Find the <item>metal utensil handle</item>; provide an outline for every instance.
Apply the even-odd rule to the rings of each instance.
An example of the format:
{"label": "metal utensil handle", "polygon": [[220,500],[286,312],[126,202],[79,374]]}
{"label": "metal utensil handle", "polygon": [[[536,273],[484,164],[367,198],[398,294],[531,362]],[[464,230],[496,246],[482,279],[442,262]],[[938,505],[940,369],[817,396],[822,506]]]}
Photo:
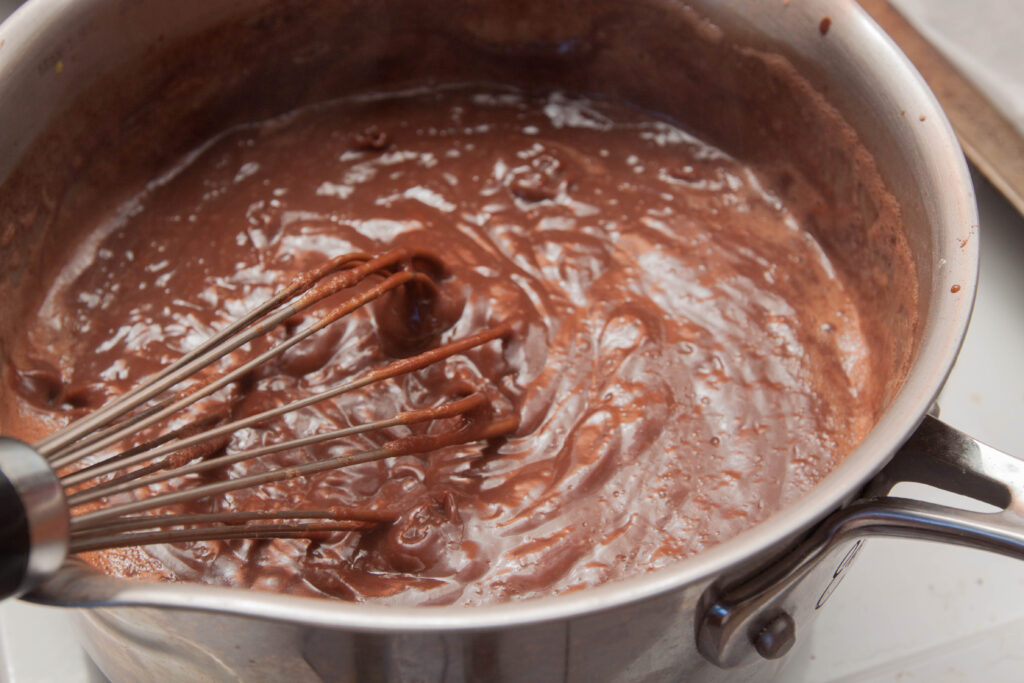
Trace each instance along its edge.
{"label": "metal utensil handle", "polygon": [[61,565],[67,554],[69,527],[69,515],[60,481],[45,459],[29,446],[17,440],[0,437],[0,600],[19,596],[53,574]]}
{"label": "metal utensil handle", "polygon": [[30,546],[30,534],[26,509],[17,489],[0,468],[0,600],[18,594],[24,583],[27,575]]}
{"label": "metal utensil handle", "polygon": [[[883,536],[930,540],[976,548],[1024,559],[1024,461],[984,444],[928,416],[880,474],[869,483],[860,498],[829,516],[794,550],[773,565],[724,586],[713,586],[703,597],[697,625],[697,646],[703,655],[717,665],[728,668],[762,658],[772,659],[783,656],[794,644],[798,628],[816,610],[822,607],[842,580],[866,536]],[[995,505],[1000,511],[989,513],[974,512],[888,495],[894,486],[902,481],[923,483]]]}

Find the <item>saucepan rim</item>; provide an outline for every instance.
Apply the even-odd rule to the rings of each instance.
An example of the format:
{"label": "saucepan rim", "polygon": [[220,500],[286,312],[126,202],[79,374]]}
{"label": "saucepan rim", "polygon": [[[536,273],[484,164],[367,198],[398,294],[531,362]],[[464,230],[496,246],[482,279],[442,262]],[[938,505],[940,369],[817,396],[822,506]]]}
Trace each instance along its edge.
{"label": "saucepan rim", "polygon": [[[106,576],[73,559],[52,580],[26,597],[40,603],[86,606],[143,606],[193,609],[370,632],[496,629],[592,614],[656,597],[736,570],[773,548],[780,548],[853,497],[888,461],[924,417],[951,370],[967,328],[977,282],[978,244],[974,234],[978,221],[970,175],[951,126],[922,78],[898,48],[853,0],[840,3],[813,0],[802,11],[828,10],[833,27],[829,35],[844,58],[858,60],[854,67],[877,78],[880,87],[889,89],[919,119],[907,117],[893,119],[913,141],[919,167],[931,181],[928,191],[937,215],[934,274],[930,288],[929,311],[916,355],[905,382],[873,430],[847,458],[806,495],[762,523],[689,559],[648,573],[567,594],[484,606],[395,607],[186,584],[137,582]],[[2,79],[11,60],[18,60],[22,41],[37,39],[58,23],[59,16],[71,3],[33,1],[22,6],[0,28],[0,71]],[[949,295],[952,285],[960,286],[956,296]]]}

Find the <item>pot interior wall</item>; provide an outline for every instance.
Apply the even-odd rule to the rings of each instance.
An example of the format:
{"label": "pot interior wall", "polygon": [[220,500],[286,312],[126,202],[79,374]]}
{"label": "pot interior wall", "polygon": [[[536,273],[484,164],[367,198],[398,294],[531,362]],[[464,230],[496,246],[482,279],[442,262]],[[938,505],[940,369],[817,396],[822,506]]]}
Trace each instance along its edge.
{"label": "pot interior wall", "polygon": [[[872,155],[851,141],[856,134],[796,70],[801,56],[773,54],[768,38],[751,39],[756,13],[741,20],[724,14],[713,20],[675,2],[560,1],[466,2],[354,0],[326,3],[300,1],[245,3],[187,1],[169,12],[153,3],[111,3],[91,16],[80,44],[67,47],[89,70],[79,69],[71,57],[37,78],[64,79],[63,90],[38,107],[32,121],[18,115],[8,97],[0,105],[0,120],[16,121],[31,142],[17,158],[0,160],[0,266],[5,274],[0,290],[0,345],[38,305],[43,282],[64,264],[85,227],[194,147],[226,128],[346,94],[435,82],[489,82],[617,96],[682,122],[698,135],[759,166],[767,180],[783,198],[813,184],[824,199],[797,218],[814,233],[860,296],[876,354],[873,372],[889,380],[876,408],[879,415],[904,378],[918,339],[918,272],[928,277],[928,224],[921,218],[900,223],[897,204],[881,188]],[[103,36],[127,31],[135,37],[120,44],[104,44]],[[915,273],[904,250],[907,242],[917,248]],[[921,204],[916,197],[901,196],[901,204]],[[812,76],[817,86],[828,85],[820,73]],[[885,177],[902,172],[890,164]],[[870,148],[886,141],[866,140]]]}

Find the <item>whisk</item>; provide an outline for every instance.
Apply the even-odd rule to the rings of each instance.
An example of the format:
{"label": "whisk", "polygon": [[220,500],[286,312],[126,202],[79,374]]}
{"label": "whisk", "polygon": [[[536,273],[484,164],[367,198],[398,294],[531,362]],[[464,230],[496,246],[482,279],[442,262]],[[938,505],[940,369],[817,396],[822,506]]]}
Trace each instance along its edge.
{"label": "whisk", "polygon": [[[236,452],[223,451],[232,433],[375,383],[406,374],[509,335],[512,327],[505,323],[392,362],[285,405],[224,423],[219,415],[193,417],[183,426],[166,426],[192,406],[243,378],[257,368],[334,322],[400,287],[436,296],[435,281],[412,265],[428,256],[405,248],[376,255],[358,253],[341,255],[300,276],[270,298],[189,353],[102,408],[31,445],[0,436],[0,599],[23,594],[56,572],[68,554],[128,546],[231,539],[320,538],[334,532],[370,530],[389,521],[371,512],[347,508],[170,514],[165,508],[194,500],[400,455],[421,454],[447,446],[495,438],[512,432],[519,424],[515,414],[495,415],[485,393],[475,392],[429,408],[404,411],[389,417]],[[393,427],[458,418],[449,430],[395,438],[378,447],[213,482],[197,483],[192,475],[277,453]],[[326,302],[311,323],[230,370],[211,369],[232,353],[321,302],[348,289],[352,291],[341,303]],[[123,446],[151,431],[157,435],[137,445]],[[171,481],[168,491],[154,493],[149,487]],[[380,278],[373,286],[356,287],[369,277]]]}

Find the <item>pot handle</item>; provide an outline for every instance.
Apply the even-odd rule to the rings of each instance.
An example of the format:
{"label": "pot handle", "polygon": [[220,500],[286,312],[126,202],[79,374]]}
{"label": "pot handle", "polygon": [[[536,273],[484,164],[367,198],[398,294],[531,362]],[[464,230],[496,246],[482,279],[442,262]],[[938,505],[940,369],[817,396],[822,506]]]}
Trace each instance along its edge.
{"label": "pot handle", "polygon": [[[826,518],[796,549],[754,574],[749,574],[722,587],[713,584],[702,596],[696,628],[698,650],[710,661],[725,669],[760,659],[775,659],[785,655],[796,641],[797,627],[823,606],[843,578],[866,537],[881,536],[930,540],[972,547],[1024,559],[1024,461],[979,442],[929,415],[881,472],[866,487],[859,498]],[[919,482],[998,506],[998,512],[975,512],[888,495],[899,482]]]}

